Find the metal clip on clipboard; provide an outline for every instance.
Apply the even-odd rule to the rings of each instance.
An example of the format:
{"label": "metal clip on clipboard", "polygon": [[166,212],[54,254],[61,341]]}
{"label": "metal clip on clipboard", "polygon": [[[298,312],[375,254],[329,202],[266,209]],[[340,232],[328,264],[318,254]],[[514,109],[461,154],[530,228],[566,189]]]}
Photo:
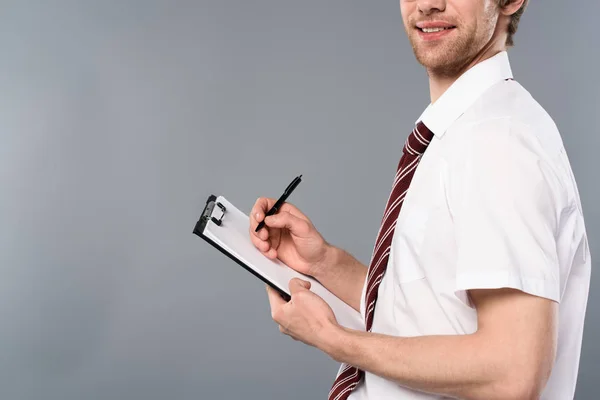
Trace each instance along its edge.
{"label": "metal clip on clipboard", "polygon": [[[224,217],[226,211],[226,207],[215,200],[217,199],[215,195],[210,195],[207,200],[206,205],[202,214],[194,229],[195,234],[199,235],[203,232],[206,225],[209,220],[210,220],[219,226],[221,226],[223,217]],[[212,216],[215,206],[222,212],[219,218]]]}
{"label": "metal clip on clipboard", "polygon": [[[214,195],[210,195],[207,200],[203,211],[200,218],[197,222],[194,228],[193,233],[205,240],[222,253],[250,272],[264,282],[269,285],[274,289],[288,302],[291,298],[289,294],[288,294],[272,282],[261,275],[248,265],[235,256],[211,239],[204,233],[209,220],[213,222],[218,226],[222,226],[223,219],[227,208],[222,203],[217,201],[217,197]],[[213,216],[213,212],[220,212],[220,216],[217,217]]]}

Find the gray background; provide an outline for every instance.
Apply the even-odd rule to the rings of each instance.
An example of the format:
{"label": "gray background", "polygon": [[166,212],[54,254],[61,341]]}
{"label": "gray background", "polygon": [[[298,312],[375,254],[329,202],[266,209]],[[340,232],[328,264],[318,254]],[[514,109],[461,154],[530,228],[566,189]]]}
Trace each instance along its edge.
{"label": "gray background", "polygon": [[[397,2],[356,0],[80,1],[2,1],[0,18],[0,399],[324,399],[338,367],[328,356],[281,335],[271,320],[263,285],[191,233],[208,194],[223,194],[247,213],[259,195],[277,196],[297,173],[306,178],[290,200],[306,212],[327,239],[367,262],[404,140],[428,101],[427,79],[405,39]],[[599,58],[595,27],[600,5],[594,1],[534,0],[523,18],[511,59],[515,76],[554,117],[562,133],[579,184],[594,263],[598,267],[600,226],[597,158],[600,86],[596,77]],[[599,276],[593,272],[577,398],[592,398],[599,380],[600,347],[594,339],[600,335]]]}

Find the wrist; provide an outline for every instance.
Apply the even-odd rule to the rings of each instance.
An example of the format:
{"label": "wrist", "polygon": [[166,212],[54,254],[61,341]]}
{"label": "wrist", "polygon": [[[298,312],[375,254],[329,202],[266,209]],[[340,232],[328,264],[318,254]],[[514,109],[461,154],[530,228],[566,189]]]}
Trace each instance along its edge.
{"label": "wrist", "polygon": [[318,348],[322,351],[330,356],[335,362],[345,362],[347,356],[347,352],[351,342],[352,330],[343,327],[338,324],[333,324],[324,330],[321,342]]}
{"label": "wrist", "polygon": [[314,266],[311,274],[314,278],[321,282],[325,279],[327,275],[330,275],[335,265],[339,263],[339,249],[327,243],[325,245],[325,250],[322,259],[318,262]]}

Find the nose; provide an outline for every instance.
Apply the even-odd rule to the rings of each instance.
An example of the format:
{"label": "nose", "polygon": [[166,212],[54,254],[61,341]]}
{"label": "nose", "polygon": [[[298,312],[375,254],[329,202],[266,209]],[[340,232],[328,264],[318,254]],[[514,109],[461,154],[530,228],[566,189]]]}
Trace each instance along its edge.
{"label": "nose", "polygon": [[446,7],[446,0],[417,0],[417,8],[419,12],[425,15],[429,15],[438,12],[443,12]]}

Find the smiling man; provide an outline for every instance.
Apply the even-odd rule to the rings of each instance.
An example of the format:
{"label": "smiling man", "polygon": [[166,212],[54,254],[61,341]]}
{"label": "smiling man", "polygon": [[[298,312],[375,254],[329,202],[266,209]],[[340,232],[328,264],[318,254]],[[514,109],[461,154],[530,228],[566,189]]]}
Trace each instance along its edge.
{"label": "smiling man", "polygon": [[[366,331],[354,331],[339,326],[330,307],[311,291],[308,282],[294,280],[290,283],[291,299],[288,303],[268,288],[272,315],[283,333],[318,348],[342,363],[329,395],[329,400],[434,399],[445,398],[566,400],[574,397],[590,278],[591,261],[578,189],[559,133],[550,116],[513,77],[507,53],[528,0],[400,0],[403,22],[417,59],[427,69],[431,101],[406,139],[369,266],[363,265],[351,255],[325,241],[305,214],[287,202],[275,216],[263,217],[276,200],[260,197],[251,212],[250,235],[255,246],[269,258],[278,258],[291,267],[318,280],[333,293],[360,312],[365,319]],[[254,234],[254,229],[263,218],[267,227]]]}

